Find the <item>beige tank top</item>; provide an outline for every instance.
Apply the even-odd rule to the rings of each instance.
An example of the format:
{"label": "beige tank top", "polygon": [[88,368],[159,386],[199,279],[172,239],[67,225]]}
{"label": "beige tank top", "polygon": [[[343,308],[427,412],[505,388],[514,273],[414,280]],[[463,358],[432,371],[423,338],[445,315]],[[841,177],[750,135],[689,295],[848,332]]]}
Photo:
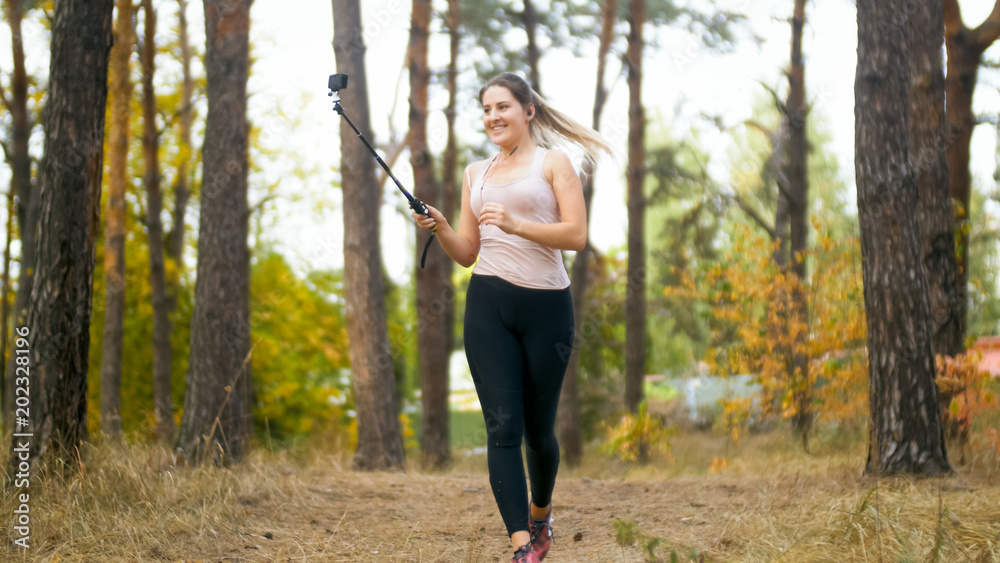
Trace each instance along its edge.
{"label": "beige tank top", "polygon": [[[537,289],[562,289],[568,287],[570,283],[560,251],[505,232],[495,225],[480,225],[480,255],[472,273],[483,275],[493,275],[519,286]],[[483,205],[488,202],[496,202],[502,204],[507,212],[521,220],[543,223],[556,223],[561,221],[559,207],[552,187],[543,174],[543,162],[547,149],[537,146],[528,174],[521,179],[501,184],[484,183],[484,178],[488,165],[483,165],[470,185],[470,202],[472,210],[478,221]]]}

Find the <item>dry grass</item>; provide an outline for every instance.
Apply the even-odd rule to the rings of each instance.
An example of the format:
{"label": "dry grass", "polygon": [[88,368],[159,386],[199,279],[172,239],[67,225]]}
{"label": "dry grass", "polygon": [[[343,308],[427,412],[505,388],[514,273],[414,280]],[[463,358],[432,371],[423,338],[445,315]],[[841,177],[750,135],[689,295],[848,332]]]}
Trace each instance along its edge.
{"label": "dry grass", "polygon": [[[51,472],[31,482],[31,551],[9,550],[0,558],[12,561],[270,561],[457,562],[510,561],[511,550],[487,482],[484,455],[457,456],[455,466],[443,473],[422,473],[413,461],[408,472],[350,472],[347,458],[310,449],[299,453],[254,451],[245,462],[232,468],[174,468],[167,452],[149,445],[98,445],[84,451],[85,469],[62,477]],[[720,475],[708,475],[711,459],[727,452],[724,438],[692,432],[673,439],[674,461],[645,467],[633,466],[591,454],[582,468],[562,468],[554,500],[556,543],[547,561],[558,563],[589,561],[646,561],[641,542],[627,547],[616,544],[615,521],[632,521],[645,539],[663,538],[654,551],[659,561],[670,561],[671,550],[684,562],[693,551],[711,561],[1000,562],[1000,455],[975,443],[967,455],[969,462],[950,478],[930,479],[861,477],[865,445],[859,440],[817,440],[812,454],[803,453],[787,435],[778,433],[751,437],[739,444],[729,444],[729,466]],[[16,504],[8,496],[0,507],[7,523]]]}

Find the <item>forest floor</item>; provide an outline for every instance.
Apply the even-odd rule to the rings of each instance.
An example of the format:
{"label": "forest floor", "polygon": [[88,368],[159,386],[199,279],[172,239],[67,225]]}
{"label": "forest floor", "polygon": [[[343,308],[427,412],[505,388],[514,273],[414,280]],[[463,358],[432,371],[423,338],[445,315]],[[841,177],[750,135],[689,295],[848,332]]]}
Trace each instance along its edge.
{"label": "forest floor", "polygon": [[[255,450],[244,462],[230,468],[177,468],[166,451],[146,445],[102,445],[85,452],[85,469],[64,477],[48,475],[31,486],[31,547],[27,551],[11,546],[0,558],[5,561],[201,561],[205,562],[282,561],[469,563],[510,561],[512,551],[490,489],[483,454],[457,452],[454,466],[445,472],[423,472],[415,459],[406,472],[354,472],[348,457],[311,451],[269,453],[266,449]],[[554,545],[546,561],[554,563],[606,562],[681,561],[1000,561],[1000,455],[990,449],[972,449],[953,476],[943,478],[863,477],[864,444],[825,443],[806,454],[784,433],[748,437],[735,446],[708,432],[675,435],[672,459],[647,466],[627,464],[589,452],[581,468],[561,468],[554,496]],[[11,522],[16,501],[8,496],[1,505],[5,521]],[[724,469],[717,458],[728,449],[730,456]]]}

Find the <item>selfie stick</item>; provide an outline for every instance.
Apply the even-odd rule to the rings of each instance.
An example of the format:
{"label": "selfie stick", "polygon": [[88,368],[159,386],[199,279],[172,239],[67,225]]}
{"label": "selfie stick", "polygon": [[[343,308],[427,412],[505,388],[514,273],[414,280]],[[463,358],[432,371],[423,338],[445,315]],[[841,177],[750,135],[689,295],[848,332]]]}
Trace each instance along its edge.
{"label": "selfie stick", "polygon": [[[342,117],[350,126],[409,202],[409,206],[418,214],[429,216],[429,211],[424,203],[409,193],[392,173],[389,167],[377,153],[368,141],[345,114],[338,95],[334,100],[334,111]],[[349,76],[345,74],[335,74],[330,76],[328,86],[330,90],[328,96],[332,96],[340,90],[346,88]],[[426,244],[421,257],[421,267],[423,269],[429,247],[433,241],[437,228],[436,223],[431,229],[431,235]]]}

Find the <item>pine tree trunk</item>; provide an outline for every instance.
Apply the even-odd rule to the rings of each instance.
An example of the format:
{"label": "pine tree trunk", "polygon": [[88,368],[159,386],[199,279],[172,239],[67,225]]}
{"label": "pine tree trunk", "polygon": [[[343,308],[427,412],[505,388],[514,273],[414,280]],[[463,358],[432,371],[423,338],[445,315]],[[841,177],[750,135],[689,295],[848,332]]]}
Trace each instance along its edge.
{"label": "pine tree trunk", "polygon": [[910,61],[910,123],[911,161],[918,193],[917,222],[920,228],[921,255],[928,281],[928,291],[931,317],[932,353],[953,356],[964,352],[965,315],[956,293],[957,269],[952,209],[948,191],[948,163],[943,144],[946,137],[945,94],[942,54],[944,38],[943,8],[941,2],[916,3],[909,21]]}
{"label": "pine tree trunk", "polygon": [[[426,268],[416,268],[418,331],[418,349],[421,380],[422,422],[421,442],[422,464],[425,468],[439,469],[447,466],[451,460],[450,442],[449,438],[447,320],[444,314],[446,301],[454,302],[454,295],[448,291],[444,278],[444,263],[450,260],[437,243],[428,250]],[[430,76],[427,60],[431,8],[429,0],[412,0],[409,52],[410,100],[409,120],[411,164],[414,175],[414,196],[437,209],[440,204],[439,190],[434,177],[433,163],[427,144],[427,107]],[[416,228],[417,236],[416,252],[418,262],[430,233],[424,229]]]}
{"label": "pine tree trunk", "polygon": [[[11,116],[12,126],[11,183],[13,195],[17,199],[16,206],[19,235],[21,245],[19,265],[18,288],[13,311],[13,323],[15,327],[24,325],[30,296],[35,265],[35,246],[38,211],[38,186],[32,182],[29,144],[31,129],[28,113],[28,80],[25,64],[25,54],[23,46],[22,25],[24,14],[24,2],[20,0],[5,0],[5,7],[12,40],[13,70],[11,81]],[[3,400],[4,428],[10,428],[13,421],[14,377],[6,377]],[[15,368],[13,353],[5,365],[5,374],[14,374]]]}
{"label": "pine tree trunk", "polygon": [[522,20],[524,25],[527,37],[527,51],[528,57],[531,87],[541,95],[540,82],[540,77],[538,67],[540,56],[536,39],[536,33],[538,25],[538,19],[537,12],[533,4],[532,0],[523,0]]}
{"label": "pine tree trunk", "polygon": [[203,153],[204,167],[199,230],[197,276],[184,410],[178,445],[188,459],[196,464],[206,458],[227,462],[241,460],[248,449],[253,417],[246,400],[250,379],[250,331],[247,177],[248,160],[247,156],[248,134],[246,90],[249,66],[249,33],[251,0],[204,0],[208,110]]}
{"label": "pine tree trunk", "polygon": [[[10,283],[11,244],[13,234],[14,212],[14,186],[12,185],[7,197],[7,217],[2,286],[0,306],[0,370],[5,370],[6,364],[3,360],[6,356],[9,331],[8,324],[10,310],[8,297],[11,290]],[[8,395],[13,393],[14,378],[8,373],[0,372],[0,388],[3,392],[4,402]]]}
{"label": "pine tree trunk", "polygon": [[170,282],[172,286],[171,311],[176,307],[177,294],[179,290],[180,274],[183,270],[183,257],[186,209],[190,194],[190,183],[189,164],[193,153],[192,144],[193,102],[194,83],[191,73],[192,52],[190,46],[186,13],[188,0],[178,0],[178,39],[181,52],[182,73],[183,79],[180,118],[181,129],[180,136],[180,147],[186,156],[181,159],[174,188],[174,206],[172,214],[172,228],[168,235],[166,248],[167,256],[174,260],[177,273]]}
{"label": "pine tree trunk", "polygon": [[646,352],[646,322],[644,223],[645,201],[643,186],[645,174],[644,127],[644,112],[641,101],[642,59],[643,44],[642,29],[645,19],[645,0],[631,0],[629,8],[629,31],[627,52],[629,99],[629,159],[627,175],[628,251],[628,271],[626,297],[626,343],[625,406],[635,414],[643,398]]}
{"label": "pine tree trunk", "polygon": [[106,282],[105,311],[100,378],[101,396],[100,424],[102,432],[113,439],[120,439],[122,430],[121,421],[121,389],[123,330],[126,285],[124,244],[126,231],[125,196],[127,180],[128,142],[133,87],[129,67],[133,43],[133,12],[131,0],[118,0],[114,44],[112,48],[109,72],[110,78],[111,120],[108,147],[109,170],[104,259],[104,273]]}
{"label": "pine tree trunk", "polygon": [[[460,210],[460,191],[463,180],[455,178],[459,171],[457,137],[455,131],[455,122],[457,115],[458,90],[457,83],[459,54],[461,39],[460,29],[461,19],[461,4],[459,0],[449,0],[446,24],[449,32],[450,54],[447,76],[447,86],[449,101],[445,112],[447,123],[447,142],[443,160],[442,197],[442,207],[439,208],[446,217],[457,217]],[[450,299],[445,302],[446,348],[450,366],[450,357],[455,348],[455,299]],[[448,294],[455,297],[456,293],[453,281],[454,262],[449,259],[444,262],[443,276]]]}
{"label": "pine tree trunk", "polygon": [[[344,223],[345,274],[344,279],[345,313],[349,337],[357,422],[358,442],[354,460],[354,468],[365,470],[406,468],[396,404],[392,352],[388,341],[379,237],[380,193],[375,189],[374,160],[343,118],[340,127]],[[334,19],[334,50],[338,72],[350,75],[350,87],[340,92],[345,113],[366,138],[371,139],[366,76],[364,65],[364,46],[358,0],[332,0]]]}
{"label": "pine tree trunk", "polygon": [[956,317],[958,326],[952,328],[958,335],[941,336],[950,340],[958,339],[958,343],[949,342],[947,347],[964,351],[964,341],[967,328],[969,248],[970,202],[970,176],[969,167],[971,138],[976,121],[972,108],[972,101],[978,78],[978,72],[983,52],[995,41],[997,22],[993,21],[994,14],[976,29],[968,29],[962,22],[957,0],[944,0],[943,12],[947,58],[947,72],[945,83],[947,134],[943,141],[947,149],[948,190],[953,212],[953,226],[957,271],[952,289],[946,292],[949,312]]}
{"label": "pine tree trunk", "polygon": [[[26,321],[17,325],[27,327],[30,356],[30,429],[15,427],[16,432],[33,432],[28,453],[33,462],[50,453],[75,468],[78,448],[87,438],[87,372],[96,236],[100,223],[100,202],[109,52],[112,44],[113,0],[62,0],[56,4],[52,25],[48,99],[43,126],[45,132],[44,155],[39,168],[39,202],[41,222],[38,231],[33,291],[29,303]],[[9,467],[16,467],[18,439],[13,441]]]}
{"label": "pine tree trunk", "polygon": [[150,266],[151,299],[153,310],[153,337],[152,341],[154,414],[156,423],[155,438],[163,442],[172,442],[175,434],[174,412],[172,402],[171,368],[172,360],[170,309],[170,300],[168,296],[164,259],[164,240],[162,220],[162,197],[159,158],[159,138],[156,124],[157,104],[154,86],[157,16],[150,0],[141,0],[145,17],[143,42],[140,51],[143,85],[142,107],[144,128],[143,141],[143,151],[145,167],[144,184],[147,193],[146,218]]}
{"label": "pine tree trunk", "polygon": [[855,163],[857,183],[869,362],[870,394],[870,443],[865,473],[873,474],[902,472],[938,474],[950,471],[942,433],[931,341],[926,332],[930,316],[926,280],[921,261],[919,230],[915,215],[918,193],[909,164],[909,53],[907,27],[885,26],[905,9],[903,0],[858,0],[858,60],[855,86],[856,138]]}
{"label": "pine tree trunk", "polygon": [[809,322],[808,315],[808,305],[804,289],[806,278],[805,254],[808,242],[808,173],[807,168],[808,150],[807,127],[808,108],[805,99],[804,62],[802,50],[802,35],[805,19],[805,0],[795,0],[793,15],[788,97],[786,108],[789,128],[787,185],[789,191],[787,199],[790,225],[790,256],[791,268],[798,281],[791,295],[793,316],[798,329],[792,356],[793,399],[797,410],[792,422],[798,432],[804,449],[808,452],[808,440],[813,418],[812,406],[813,386],[809,373],[809,359],[805,352]]}
{"label": "pine tree trunk", "polygon": [[[580,465],[583,453],[583,443],[581,431],[581,415],[579,399],[580,348],[584,335],[585,308],[591,250],[589,238],[583,249],[577,253],[572,265],[571,280],[571,290],[574,313],[574,342],[560,397],[559,414],[560,444],[563,450],[563,459],[570,468]],[[613,37],[617,0],[608,0],[602,6],[602,15],[595,96],[592,118],[592,129],[600,130],[600,121],[607,95],[604,79],[607,56]],[[593,195],[595,167],[587,160],[584,164],[584,176],[583,189],[589,230],[591,204]]]}

